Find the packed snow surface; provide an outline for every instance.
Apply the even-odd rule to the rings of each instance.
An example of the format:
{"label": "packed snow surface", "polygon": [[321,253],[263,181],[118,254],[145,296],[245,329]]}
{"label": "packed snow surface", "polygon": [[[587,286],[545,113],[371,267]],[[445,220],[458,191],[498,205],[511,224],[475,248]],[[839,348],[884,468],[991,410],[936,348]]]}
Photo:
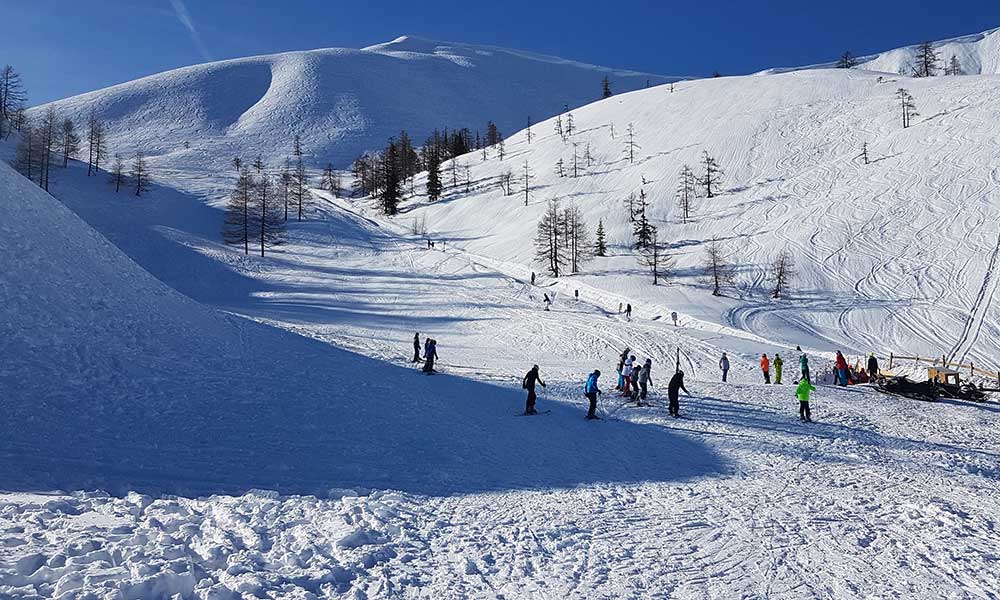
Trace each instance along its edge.
{"label": "packed snow surface", "polygon": [[[304,222],[291,222],[288,242],[261,260],[220,244],[221,205],[233,177],[192,153],[159,162],[154,188],[145,196],[117,193],[76,163],[54,172],[51,197],[0,164],[0,598],[838,598],[907,597],[994,598],[1000,595],[996,541],[1000,516],[997,404],[926,403],[826,384],[831,349],[948,353],[994,366],[997,336],[992,273],[998,233],[995,221],[996,77],[885,81],[863,72],[810,71],[784,75],[708,80],[623,94],[574,111],[576,130],[564,143],[549,121],[512,137],[502,162],[493,150],[459,158],[473,177],[432,204],[417,193],[394,220],[377,215],[369,199],[338,199],[318,190]],[[582,274],[553,280],[531,258],[535,223],[550,197],[578,204],[592,228],[603,218],[612,255],[587,264]],[[622,200],[642,187],[676,267],[665,285],[654,287],[632,251]],[[679,224],[672,197],[677,170],[709,149],[726,171],[721,196],[698,201],[693,221]],[[626,346],[654,363],[651,407],[635,407],[613,392],[616,357]],[[704,286],[699,256],[710,237],[720,237],[739,259],[738,281],[716,300]],[[818,382],[811,425],[797,421],[795,343],[805,347]],[[789,247],[801,269],[788,298],[767,298],[766,266],[775,251]],[[439,340],[439,374],[427,377],[409,362],[413,332]],[[534,174],[526,208],[520,194],[503,196],[496,179],[527,160]],[[922,114],[906,132],[897,128],[892,94],[899,85],[912,90]],[[525,417],[520,378],[533,363],[541,366],[540,416]],[[687,375],[680,420],[665,415],[665,388],[677,360]],[[600,422],[584,421],[583,378],[601,368]],[[762,352],[785,358],[783,385],[763,385],[756,361]],[[556,177],[553,163],[572,159],[573,143],[597,157],[575,177]],[[633,164],[623,157],[623,134],[632,121],[640,149]],[[719,383],[718,359],[725,350],[734,364],[727,384]],[[408,231],[425,218],[434,246]],[[248,152],[291,144],[287,132]],[[858,163],[861,142],[868,142],[872,165]],[[160,133],[136,130],[139,141],[153,144]],[[634,305],[632,320],[619,313],[619,302]],[[543,311],[542,293],[556,300]]]}

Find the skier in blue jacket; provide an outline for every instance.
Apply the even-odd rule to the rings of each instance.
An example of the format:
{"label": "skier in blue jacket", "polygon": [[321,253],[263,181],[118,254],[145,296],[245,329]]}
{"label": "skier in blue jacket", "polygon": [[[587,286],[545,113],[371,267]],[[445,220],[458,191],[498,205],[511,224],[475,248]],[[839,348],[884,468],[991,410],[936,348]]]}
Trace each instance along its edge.
{"label": "skier in blue jacket", "polygon": [[596,370],[588,376],[585,386],[585,395],[589,401],[589,410],[586,418],[590,420],[595,419],[600,419],[596,415],[597,396],[602,393],[598,386],[598,380],[601,374],[600,370]]}

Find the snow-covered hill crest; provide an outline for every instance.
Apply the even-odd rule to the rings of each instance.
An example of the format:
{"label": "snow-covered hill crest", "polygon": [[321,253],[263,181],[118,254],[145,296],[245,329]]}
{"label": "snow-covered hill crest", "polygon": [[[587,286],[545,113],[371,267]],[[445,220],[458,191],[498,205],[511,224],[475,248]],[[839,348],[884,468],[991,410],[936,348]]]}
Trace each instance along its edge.
{"label": "snow-covered hill crest", "polygon": [[108,124],[110,149],[126,153],[141,149],[151,155],[161,169],[192,162],[222,166],[235,156],[262,154],[267,163],[281,162],[288,153],[293,135],[300,134],[311,164],[322,165],[329,161],[342,167],[363,152],[382,147],[387,139],[405,129],[419,142],[435,128],[462,128],[484,130],[487,120],[493,120],[503,132],[511,133],[524,127],[530,117],[537,121],[554,115],[566,105],[579,106],[600,97],[602,79],[607,76],[617,93],[673,80],[662,76],[611,69],[532,53],[487,46],[439,42],[406,35],[392,41],[358,50],[334,48],[244,58],[184,67],[55,102],[56,109],[82,123],[92,109]]}

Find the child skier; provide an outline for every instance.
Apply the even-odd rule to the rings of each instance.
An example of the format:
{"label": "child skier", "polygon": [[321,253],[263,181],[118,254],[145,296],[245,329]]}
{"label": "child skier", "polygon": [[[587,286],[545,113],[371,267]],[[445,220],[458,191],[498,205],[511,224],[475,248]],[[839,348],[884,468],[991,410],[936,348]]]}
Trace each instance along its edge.
{"label": "child skier", "polygon": [[598,380],[601,374],[600,370],[596,370],[588,376],[585,386],[585,395],[588,399],[589,403],[589,409],[586,418],[587,420],[600,419],[596,415],[596,410],[597,396],[602,393],[598,386]]}

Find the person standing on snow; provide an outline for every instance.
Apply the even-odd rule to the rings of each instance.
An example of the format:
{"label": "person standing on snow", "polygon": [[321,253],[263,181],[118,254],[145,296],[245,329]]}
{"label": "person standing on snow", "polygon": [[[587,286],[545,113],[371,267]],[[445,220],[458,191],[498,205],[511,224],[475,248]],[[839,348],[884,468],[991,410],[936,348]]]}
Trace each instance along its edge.
{"label": "person standing on snow", "polygon": [[531,275],[531,285],[534,286],[534,284],[535,286],[536,276],[535,272],[532,272]]}
{"label": "person standing on snow", "polygon": [[675,311],[671,313],[671,315],[673,322],[673,324],[676,328],[677,324],[678,316],[676,312]]}
{"label": "person standing on snow", "polygon": [[631,318],[632,310],[631,304],[626,304],[625,315],[628,320],[632,319]]}
{"label": "person standing on snow", "polygon": [[616,390],[621,391],[624,386],[624,364],[628,357],[630,349],[628,347],[621,353],[617,367],[618,379]]}
{"label": "person standing on snow", "polygon": [[597,396],[602,393],[598,386],[598,380],[601,374],[600,370],[596,370],[588,376],[585,386],[585,395],[588,399],[589,403],[589,408],[586,420],[600,419],[596,414]]}
{"label": "person standing on snow", "polygon": [[840,351],[836,351],[835,372],[837,376],[837,384],[843,387],[846,387],[848,383],[848,366],[845,358]]}
{"label": "person standing on snow", "polygon": [[640,366],[634,364],[630,374],[629,382],[630,390],[628,395],[630,400],[634,401],[638,401],[639,378],[641,370]]}
{"label": "person standing on snow", "polygon": [[[799,362],[801,374],[801,378],[799,379],[811,382],[809,371],[809,367],[808,358],[806,354],[802,353],[799,358]],[[799,348],[800,352],[802,350]]]}
{"label": "person standing on snow", "polygon": [[420,344],[419,333],[415,333],[413,341],[413,345],[414,353],[413,358],[411,362],[416,363],[420,362]]}
{"label": "person standing on snow", "polygon": [[867,363],[869,379],[870,378],[873,382],[880,374],[878,361],[873,352],[872,351],[869,355]]}
{"label": "person standing on snow", "polygon": [[648,390],[648,386],[652,385],[651,372],[651,359],[647,357],[641,369],[638,378],[638,382],[640,389],[638,400],[638,404],[642,405],[647,398]]}
{"label": "person standing on snow", "polygon": [[719,367],[722,372],[722,382],[727,382],[727,375],[730,368],[730,363],[726,353],[724,351],[719,362]]}
{"label": "person standing on snow", "polygon": [[781,384],[782,370],[783,366],[783,362],[779,355],[776,353],[774,357],[773,364],[775,372],[775,377],[774,384]]}
{"label": "person standing on snow", "polygon": [[762,354],[760,361],[760,367],[763,374],[765,384],[771,384],[770,375],[770,363],[768,359],[766,354]]}
{"label": "person standing on snow", "polygon": [[675,418],[679,417],[679,390],[683,389],[686,395],[691,395],[684,385],[683,379],[684,375],[683,371],[678,370],[668,383],[669,414]]}
{"label": "person standing on snow", "polygon": [[543,293],[543,301],[545,305],[544,311],[549,311],[550,309],[551,301],[547,293]]}
{"label": "person standing on snow", "polygon": [[434,362],[438,357],[436,350],[436,340],[432,339],[427,339],[425,346],[425,364],[423,368],[423,372],[428,374],[435,373],[434,366]]}
{"label": "person standing on snow", "polygon": [[635,359],[635,355],[631,355],[624,363],[622,372],[623,378],[623,383],[622,396],[628,396],[630,387],[631,376]]}
{"label": "person standing on snow", "polygon": [[799,415],[801,420],[807,422],[811,422],[811,414],[809,404],[810,392],[816,389],[805,377],[799,382],[795,392],[800,404]]}
{"label": "person standing on snow", "polygon": [[540,378],[538,365],[534,365],[525,376],[522,382],[522,387],[528,391],[525,411],[524,415],[533,415],[537,414],[535,407],[536,396],[535,387],[536,383],[546,388],[546,385]]}

